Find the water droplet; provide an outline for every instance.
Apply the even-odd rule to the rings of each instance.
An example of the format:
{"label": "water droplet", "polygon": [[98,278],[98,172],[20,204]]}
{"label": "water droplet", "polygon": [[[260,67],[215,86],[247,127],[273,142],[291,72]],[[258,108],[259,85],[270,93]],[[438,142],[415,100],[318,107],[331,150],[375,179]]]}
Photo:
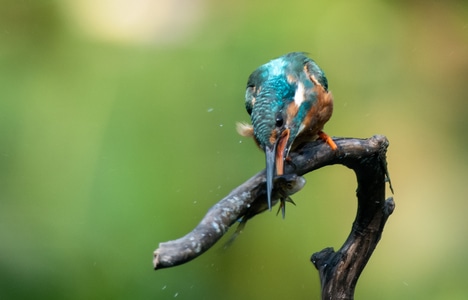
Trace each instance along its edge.
{"label": "water droplet", "polygon": [[207,112],[211,112],[215,109],[213,108],[209,108],[208,107]]}

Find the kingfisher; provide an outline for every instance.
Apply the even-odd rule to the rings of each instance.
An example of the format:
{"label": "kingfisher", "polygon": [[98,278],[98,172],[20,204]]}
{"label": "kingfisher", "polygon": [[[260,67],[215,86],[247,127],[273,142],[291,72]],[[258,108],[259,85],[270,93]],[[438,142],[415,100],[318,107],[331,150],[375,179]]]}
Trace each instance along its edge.
{"label": "kingfisher", "polygon": [[[323,140],[334,150],[338,149],[333,139],[322,131],[325,124],[331,117],[333,110],[333,96],[328,90],[328,81],[323,71],[316,63],[302,52],[292,52],[272,60],[258,68],[249,76],[245,96],[245,107],[251,118],[252,125],[237,123],[237,130],[241,135],[253,137],[257,145],[265,152],[266,162],[266,182],[268,207],[271,211],[272,202],[273,180],[275,176],[284,175],[284,164],[289,158],[289,152],[297,148],[306,142],[319,139]],[[281,207],[284,215],[285,201],[281,200]]]}

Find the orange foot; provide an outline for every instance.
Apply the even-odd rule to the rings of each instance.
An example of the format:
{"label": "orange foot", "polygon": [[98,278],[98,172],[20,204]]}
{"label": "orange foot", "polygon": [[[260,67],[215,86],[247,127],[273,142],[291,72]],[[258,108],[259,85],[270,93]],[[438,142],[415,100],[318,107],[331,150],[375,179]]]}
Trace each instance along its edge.
{"label": "orange foot", "polygon": [[336,150],[338,148],[336,144],[333,140],[332,138],[322,131],[319,131],[318,135],[320,139],[324,140],[332,149],[332,150]]}

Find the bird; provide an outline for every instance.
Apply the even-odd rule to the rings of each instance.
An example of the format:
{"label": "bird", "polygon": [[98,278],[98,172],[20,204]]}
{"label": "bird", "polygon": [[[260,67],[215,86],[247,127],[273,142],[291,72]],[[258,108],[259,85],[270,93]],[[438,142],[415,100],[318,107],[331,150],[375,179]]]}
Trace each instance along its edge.
{"label": "bird", "polygon": [[[284,175],[284,164],[289,158],[289,152],[297,148],[306,142],[321,139],[330,146],[332,150],[336,150],[337,146],[331,137],[322,131],[325,124],[331,117],[333,112],[333,97],[328,88],[328,82],[324,72],[318,65],[303,52],[291,52],[270,61],[262,65],[252,72],[248,79],[245,95],[245,107],[251,119],[251,125],[244,123],[237,123],[237,132],[243,136],[253,137],[258,147],[265,152],[266,164],[266,181],[268,210],[271,210],[273,185],[275,176]],[[284,210],[285,201],[281,200],[281,205]]]}

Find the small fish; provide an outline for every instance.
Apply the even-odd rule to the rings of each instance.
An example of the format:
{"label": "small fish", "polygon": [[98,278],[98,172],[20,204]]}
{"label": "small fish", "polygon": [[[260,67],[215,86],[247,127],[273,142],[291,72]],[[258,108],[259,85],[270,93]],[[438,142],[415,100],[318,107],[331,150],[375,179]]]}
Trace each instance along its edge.
{"label": "small fish", "polygon": [[[294,201],[289,197],[303,188],[306,182],[305,178],[294,174],[277,176],[274,180],[274,188],[272,192],[272,205],[274,205],[280,200],[280,204],[277,215],[281,209],[283,219],[285,216],[285,210],[286,202],[289,202],[295,205]],[[268,201],[265,201],[267,196],[266,189],[262,188],[263,193],[254,201],[245,213],[239,220],[240,223],[236,229],[236,230],[229,240],[225,245],[225,248],[228,247],[243,230],[248,220],[261,213],[269,209]]]}

